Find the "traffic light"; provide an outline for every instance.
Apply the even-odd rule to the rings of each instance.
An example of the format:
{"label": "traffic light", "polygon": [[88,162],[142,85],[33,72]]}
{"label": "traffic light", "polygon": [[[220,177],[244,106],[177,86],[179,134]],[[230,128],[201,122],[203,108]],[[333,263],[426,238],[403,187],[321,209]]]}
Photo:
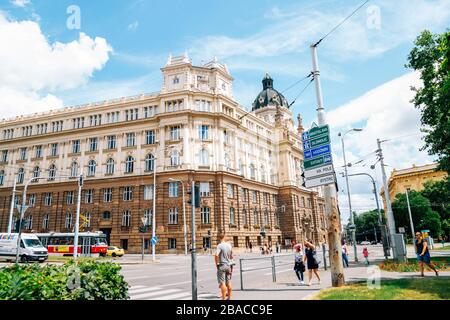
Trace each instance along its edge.
{"label": "traffic light", "polygon": [[194,195],[192,195],[192,190],[191,190],[186,193],[189,195],[191,195],[190,200],[187,201],[187,203],[192,205],[192,198],[194,197],[195,208],[200,208],[200,187],[196,185],[194,187]]}

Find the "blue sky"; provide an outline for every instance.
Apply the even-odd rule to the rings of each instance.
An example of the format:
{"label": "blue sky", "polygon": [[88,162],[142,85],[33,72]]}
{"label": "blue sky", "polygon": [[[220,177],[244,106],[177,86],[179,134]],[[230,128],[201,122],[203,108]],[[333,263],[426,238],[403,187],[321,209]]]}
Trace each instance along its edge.
{"label": "blue sky", "polygon": [[[178,55],[186,51],[196,64],[209,61],[214,56],[227,65],[234,78],[234,95],[243,106],[250,106],[261,87],[261,79],[267,71],[274,79],[274,86],[281,91],[311,71],[311,60],[309,45],[319,39],[364,1],[360,0],[266,1],[161,1],[139,0],[128,1],[110,0],[86,1],[0,0],[0,42],[8,41],[0,45],[0,57],[6,57],[0,64],[0,73],[15,76],[0,76],[0,116],[5,117],[83,103],[159,90],[161,83],[160,69],[165,63],[169,54]],[[324,100],[333,132],[335,163],[343,163],[337,133],[355,126],[364,128],[363,134],[347,134],[348,160],[355,162],[377,148],[375,138],[407,137],[394,140],[386,145],[386,151],[396,155],[388,158],[389,170],[433,161],[424,151],[420,151],[420,115],[408,101],[413,97],[408,86],[421,84],[418,76],[404,67],[415,37],[424,29],[443,33],[450,25],[450,2],[445,0],[373,0],[319,45],[319,54]],[[294,114],[301,113],[307,127],[315,120],[315,101],[314,89],[312,84],[293,106]],[[356,210],[360,212],[373,206],[367,181],[353,181],[352,186]],[[71,14],[66,12],[69,5],[77,5],[80,10],[80,29],[68,29],[66,23]],[[284,93],[290,102],[304,88],[305,82]],[[340,197],[342,208],[347,206],[346,197]],[[368,169],[355,167],[354,171]]]}

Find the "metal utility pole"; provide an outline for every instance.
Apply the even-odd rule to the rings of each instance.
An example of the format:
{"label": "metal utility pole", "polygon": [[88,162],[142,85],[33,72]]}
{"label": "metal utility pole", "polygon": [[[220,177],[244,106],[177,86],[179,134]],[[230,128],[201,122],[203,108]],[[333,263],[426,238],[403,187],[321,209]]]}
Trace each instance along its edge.
{"label": "metal utility pole", "polygon": [[195,203],[196,199],[195,198],[195,181],[192,181],[191,186],[191,205],[192,211],[191,220],[192,238],[192,242],[191,247],[192,245],[191,256],[191,260],[192,282],[192,300],[197,300],[197,273],[196,250],[196,239],[195,232],[196,234],[195,223],[195,210],[196,212]]}
{"label": "metal utility pole", "polygon": [[346,157],[345,151],[344,136],[348,133],[354,131],[362,131],[362,129],[351,129],[343,134],[339,133],[340,138],[341,136],[342,147],[344,162],[344,167],[346,182],[348,199],[350,216],[352,227],[352,239],[354,250],[354,262],[358,262],[357,250],[356,241],[356,230],[354,220],[354,215],[352,210],[351,201],[351,196],[348,177]]}
{"label": "metal utility pole", "polygon": [[17,177],[14,178],[13,186],[11,204],[10,206],[9,219],[7,233],[11,233],[12,231],[12,224],[14,207],[15,203],[16,185],[17,181]]}
{"label": "metal utility pole", "polygon": [[413,221],[412,216],[410,205],[408,191],[408,189],[406,189],[406,197],[408,209],[409,216],[411,229],[412,238],[412,242],[414,245],[415,234],[414,225]]}
{"label": "metal utility pole", "polygon": [[[345,282],[343,270],[341,240],[341,225],[340,218],[337,207],[336,192],[335,184],[324,185],[325,211],[329,220],[328,227],[329,255],[332,284],[333,287],[343,286]],[[323,104],[322,91],[320,81],[320,73],[318,65],[317,48],[318,43],[310,46],[312,55],[313,71],[318,107],[317,108],[317,113],[319,125],[326,125],[326,116]]]}
{"label": "metal utility pole", "polygon": [[152,223],[152,240],[151,238],[152,246],[152,259],[153,263],[156,259],[155,252],[155,246],[156,244],[154,240],[156,236],[156,157],[154,157],[153,162],[153,173],[154,171],[153,180],[154,180],[153,187],[153,202]]}
{"label": "metal utility pole", "polygon": [[395,222],[391,205],[389,189],[388,185],[385,171],[384,158],[382,153],[381,142],[383,142],[379,139],[377,139],[378,150],[377,150],[380,161],[384,190],[385,197],[387,209],[387,219],[389,231],[393,253],[393,257],[396,261],[398,259],[397,255],[396,244],[396,240],[394,236],[396,232]]}
{"label": "metal utility pole", "polygon": [[80,214],[81,198],[81,194],[83,183],[83,173],[81,173],[79,177],[78,184],[77,204],[76,215],[75,225],[74,236],[74,242],[73,257],[76,261],[78,254],[78,241],[79,235],[78,237],[79,231],[79,220]]}

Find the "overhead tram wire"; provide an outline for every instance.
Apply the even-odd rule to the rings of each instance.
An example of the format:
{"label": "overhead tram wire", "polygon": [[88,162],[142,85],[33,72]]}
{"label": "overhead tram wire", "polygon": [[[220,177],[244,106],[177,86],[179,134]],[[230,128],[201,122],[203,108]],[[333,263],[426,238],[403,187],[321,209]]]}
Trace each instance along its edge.
{"label": "overhead tram wire", "polygon": [[367,0],[363,3],[349,15],[337,25],[332,29],[325,35],[312,46],[317,47],[320,43],[337,29],[351,17],[357,12],[371,0]]}
{"label": "overhead tram wire", "polygon": [[287,91],[289,90],[298,84],[302,82],[308,78],[312,76],[313,76],[313,72],[310,72],[308,75],[302,78],[291,85],[287,88],[280,92],[283,94]]}
{"label": "overhead tram wire", "polygon": [[314,78],[312,78],[308,83],[300,92],[289,105],[288,108],[290,108],[296,101],[306,90],[311,84],[313,81],[314,83]]}

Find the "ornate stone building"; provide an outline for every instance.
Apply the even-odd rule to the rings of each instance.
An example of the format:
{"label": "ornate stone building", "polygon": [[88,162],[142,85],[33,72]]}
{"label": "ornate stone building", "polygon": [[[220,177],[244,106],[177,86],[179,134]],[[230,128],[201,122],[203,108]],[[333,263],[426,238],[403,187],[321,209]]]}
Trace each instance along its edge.
{"label": "ornate stone building", "polygon": [[[267,242],[282,242],[299,241],[306,236],[317,243],[326,241],[326,223],[324,213],[324,202],[319,189],[309,190],[301,187],[301,167],[303,160],[301,137],[302,128],[300,114],[296,127],[287,101],[273,86],[273,81],[268,74],[263,78],[263,89],[255,100],[252,110],[248,111],[233,99],[233,79],[226,66],[214,60],[202,66],[194,66],[188,56],[178,57],[170,57],[162,70],[163,80],[161,92],[94,103],[4,120],[0,124],[0,231],[7,230],[13,182],[17,178],[18,202],[25,183],[34,177],[41,178],[30,183],[27,194],[29,207],[26,213],[25,229],[30,232],[72,232],[74,224],[77,194],[77,177],[82,171],[85,177],[81,201],[84,230],[99,231],[106,233],[111,244],[123,247],[129,252],[140,252],[142,237],[138,230],[143,216],[152,220],[154,170],[156,170],[156,223],[158,239],[157,252],[182,251],[184,246],[182,189],[180,183],[174,180],[182,181],[187,192],[193,179],[201,186],[201,208],[196,210],[197,244],[216,245],[218,233],[224,231],[232,238],[235,247],[244,247],[250,240],[254,246]],[[191,206],[186,204],[187,231],[190,232]],[[147,248],[151,236],[150,232],[144,235]],[[260,233],[263,228],[266,233],[264,238]],[[19,214],[14,210],[15,220]]]}

